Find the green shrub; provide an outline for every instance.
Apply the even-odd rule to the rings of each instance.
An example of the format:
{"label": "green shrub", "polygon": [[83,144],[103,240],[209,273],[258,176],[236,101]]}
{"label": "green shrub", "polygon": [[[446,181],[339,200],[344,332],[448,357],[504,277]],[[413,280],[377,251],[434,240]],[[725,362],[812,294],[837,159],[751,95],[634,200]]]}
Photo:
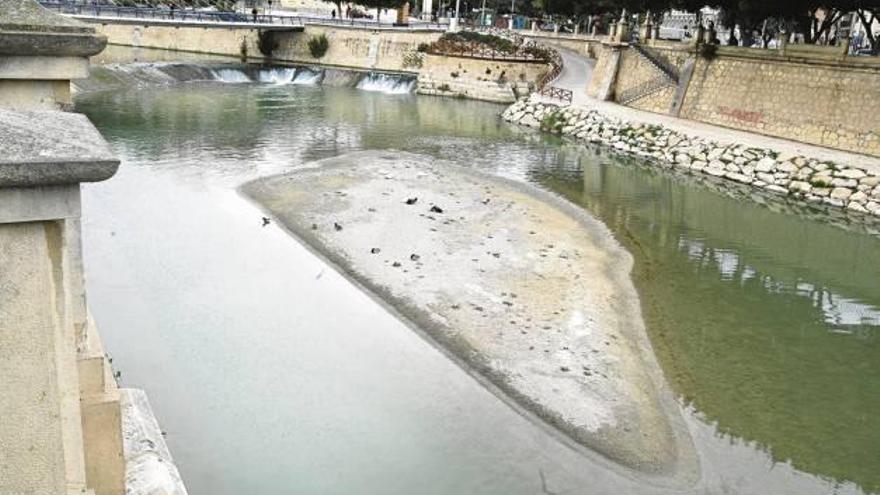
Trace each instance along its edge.
{"label": "green shrub", "polygon": [[454,33],[444,33],[436,43],[429,47],[440,53],[447,52],[456,52],[472,50],[481,46],[493,49],[499,52],[511,54],[515,53],[517,49],[516,45],[512,41],[497,36],[468,31],[462,31]]}
{"label": "green shrub", "polygon": [[430,44],[426,43],[422,42],[424,43],[419,43],[417,46],[417,51],[421,53],[428,52],[430,48]]}
{"label": "green shrub", "polygon": [[275,38],[272,31],[265,31],[261,30],[258,34],[258,49],[266,58],[271,58],[274,52],[279,46],[279,44]]}
{"label": "green shrub", "polygon": [[323,57],[326,53],[329,47],[329,41],[325,35],[323,34],[317,36],[313,36],[309,39],[308,44],[309,51],[312,57],[317,59]]}
{"label": "green shrub", "polygon": [[565,122],[561,111],[557,110],[546,115],[542,120],[540,127],[542,131],[560,134],[564,126]]}

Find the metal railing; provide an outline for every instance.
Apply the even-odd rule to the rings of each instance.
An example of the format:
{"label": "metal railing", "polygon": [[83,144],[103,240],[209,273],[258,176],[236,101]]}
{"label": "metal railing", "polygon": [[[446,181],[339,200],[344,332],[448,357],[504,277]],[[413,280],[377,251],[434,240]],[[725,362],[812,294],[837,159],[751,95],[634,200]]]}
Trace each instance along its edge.
{"label": "metal railing", "polygon": [[63,14],[90,17],[171,21],[207,23],[266,24],[301,27],[307,24],[351,27],[367,29],[422,30],[445,31],[449,24],[440,23],[416,22],[408,24],[399,24],[387,22],[380,22],[367,18],[339,18],[305,15],[250,14],[238,12],[205,11],[175,8],[144,6],[122,6],[110,4],[90,4],[82,2],[50,0],[39,0],[40,5]]}
{"label": "metal railing", "polygon": [[169,21],[208,23],[267,24],[293,26],[303,26],[303,22],[296,17],[261,14],[253,15],[247,15],[242,13],[175,9],[138,6],[94,5],[79,4],[67,2],[40,1],[40,5],[63,14],[90,17],[113,17],[121,19],[145,19]]}
{"label": "metal railing", "polygon": [[617,103],[624,105],[628,104],[651,95],[666,88],[677,87],[665,74],[663,76],[652,79],[624,91],[617,97]]}
{"label": "metal railing", "polygon": [[348,27],[354,27],[366,29],[374,29],[378,28],[385,29],[416,30],[423,30],[444,31],[448,29],[448,24],[432,22],[422,22],[422,21],[405,24],[401,24],[385,22],[378,22],[374,19],[364,18],[339,18],[315,16],[311,15],[303,16],[298,15],[294,17],[301,20],[304,24],[319,25],[328,25]]}
{"label": "metal railing", "polygon": [[493,60],[498,60],[518,62],[543,62],[544,60],[531,54],[516,52],[512,53],[481,46],[461,46],[463,47],[445,48],[433,48],[429,49],[429,53],[433,55],[438,55]]}
{"label": "metal railing", "polygon": [[644,58],[660,72],[676,83],[678,82],[680,76],[677,68],[676,68],[658,55],[652,52],[649,48],[638,43],[634,43],[630,45],[636,50],[636,52]]}
{"label": "metal railing", "polygon": [[549,86],[542,88],[539,92],[540,95],[546,97],[562,101],[567,104],[571,104],[573,99],[573,92],[570,90],[553,86]]}

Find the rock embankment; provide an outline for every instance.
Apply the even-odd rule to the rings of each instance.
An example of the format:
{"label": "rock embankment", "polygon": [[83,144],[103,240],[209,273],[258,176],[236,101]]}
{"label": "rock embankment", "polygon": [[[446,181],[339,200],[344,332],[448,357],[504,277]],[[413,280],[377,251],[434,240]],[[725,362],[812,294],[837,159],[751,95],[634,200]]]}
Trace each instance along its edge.
{"label": "rock embankment", "polygon": [[396,310],[469,369],[477,372],[512,402],[557,427],[579,443],[639,472],[689,479],[695,465],[691,442],[655,359],[642,321],[637,293],[628,275],[633,261],[602,224],[570,204],[530,186],[476,173],[424,156],[403,153],[361,152],[324,160],[307,170],[254,181],[244,186],[242,191],[262,205],[295,235]]}
{"label": "rock embankment", "polygon": [[703,174],[725,180],[758,188],[802,202],[845,209],[848,213],[880,217],[880,176],[854,167],[737,144],[724,145],[703,139],[691,137],[659,126],[630,123],[605,116],[595,110],[559,106],[536,99],[523,99],[508,107],[501,116],[506,121],[562,135],[586,142],[608,146],[620,153],[642,157],[695,174]]}

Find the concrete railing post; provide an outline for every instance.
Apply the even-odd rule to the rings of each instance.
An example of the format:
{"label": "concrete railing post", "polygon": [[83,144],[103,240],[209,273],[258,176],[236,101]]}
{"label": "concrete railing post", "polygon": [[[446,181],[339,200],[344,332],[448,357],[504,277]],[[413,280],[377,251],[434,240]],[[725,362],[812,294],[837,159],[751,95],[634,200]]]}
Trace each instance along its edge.
{"label": "concrete railing post", "polygon": [[0,465],[0,493],[16,493],[121,495],[124,491],[124,466],[119,395],[98,336],[89,321],[85,298],[80,225],[80,183],[106,180],[114,174],[119,163],[101,136],[85,116],[59,111],[71,105],[70,80],[88,76],[88,57],[99,53],[107,43],[91,27],[45,10],[32,0],[0,0],[0,148],[4,149],[0,157],[0,377],[0,449],[10,454]]}

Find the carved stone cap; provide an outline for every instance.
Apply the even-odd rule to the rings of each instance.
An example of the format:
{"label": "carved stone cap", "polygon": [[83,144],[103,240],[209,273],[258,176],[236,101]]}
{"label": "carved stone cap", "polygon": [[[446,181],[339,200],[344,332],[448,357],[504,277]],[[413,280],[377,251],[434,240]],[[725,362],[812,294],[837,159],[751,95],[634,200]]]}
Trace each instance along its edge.
{"label": "carved stone cap", "polygon": [[0,0],[0,55],[33,56],[92,56],[103,50],[107,42],[106,37],[95,34],[94,28],[84,23],[52,12],[42,7],[34,0]]}
{"label": "carved stone cap", "polygon": [[113,176],[118,168],[119,162],[101,135],[84,115],[57,111],[36,111],[24,112],[0,110],[0,148],[3,152],[0,156],[0,187],[30,187],[103,181]]}

